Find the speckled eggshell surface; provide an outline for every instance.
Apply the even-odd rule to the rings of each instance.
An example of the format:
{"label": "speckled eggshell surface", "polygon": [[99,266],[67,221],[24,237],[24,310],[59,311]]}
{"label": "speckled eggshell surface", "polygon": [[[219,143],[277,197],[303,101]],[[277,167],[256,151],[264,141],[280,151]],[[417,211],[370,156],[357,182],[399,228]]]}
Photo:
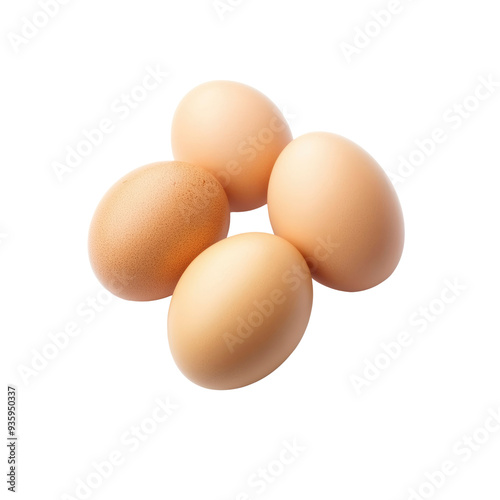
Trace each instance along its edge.
{"label": "speckled eggshell surface", "polygon": [[121,298],[140,301],[160,299],[171,295],[182,273],[194,258],[209,246],[227,236],[230,216],[228,200],[220,183],[205,169],[183,162],[157,162],[137,169],[126,175],[110,188],[99,204],[92,219],[89,234],[89,254],[92,267],[100,282],[110,291]]}

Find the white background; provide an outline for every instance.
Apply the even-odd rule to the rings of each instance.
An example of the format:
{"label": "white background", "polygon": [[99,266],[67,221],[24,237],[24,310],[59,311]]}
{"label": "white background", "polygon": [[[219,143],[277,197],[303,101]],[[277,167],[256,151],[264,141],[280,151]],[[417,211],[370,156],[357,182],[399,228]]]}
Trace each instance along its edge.
{"label": "white background", "polygon": [[[114,449],[122,452],[125,460],[90,498],[120,498],[234,500],[244,491],[250,498],[299,500],[303,498],[404,500],[447,460],[455,462],[457,471],[430,497],[444,500],[499,499],[500,433],[492,433],[466,463],[453,449],[465,434],[474,434],[500,405],[499,321],[499,175],[500,87],[457,127],[443,119],[448,109],[474,94],[480,76],[500,81],[498,7],[493,0],[401,0],[402,11],[348,63],[341,49],[388,1],[311,0],[299,1],[244,0],[220,17],[209,0],[165,1],[72,0],[16,52],[10,40],[40,8],[34,0],[1,3],[2,45],[0,183],[0,283],[3,389],[10,383],[18,386],[19,477],[17,498],[45,500],[75,497],[76,482],[92,473],[92,462],[105,460]],[[212,79],[235,79],[260,89],[285,110],[295,136],[314,130],[332,131],[349,137],[369,151],[388,172],[397,173],[400,155],[406,156],[438,126],[446,130],[448,140],[397,186],[406,219],[406,245],[399,268],[389,280],[371,291],[352,294],[337,292],[315,283],[314,308],[305,338],[287,362],[265,380],[243,389],[225,392],[209,391],[191,384],[176,368],[168,350],[166,323],[169,300],[135,304],[115,298],[91,319],[86,302],[102,290],[88,264],[86,240],[90,219],[101,196],[122,174],[149,162],[171,159],[170,122],[177,103],[193,86]],[[51,166],[105,117],[112,118],[116,129],[60,183]],[[351,376],[362,376],[366,359],[373,361],[386,343],[406,330],[415,341],[358,395]],[[49,334],[61,331],[72,320],[83,329],[57,357],[25,383],[19,373],[19,365],[30,366],[34,353],[50,343]],[[157,397],[169,397],[179,408],[132,453],[119,436],[152,415]],[[124,121],[110,106],[142,80],[148,65],[171,73]],[[283,467],[263,492],[247,483],[257,471],[279,458],[285,440],[304,448],[294,462]],[[439,297],[447,279],[467,287],[453,303],[443,306],[421,334],[410,318]],[[231,233],[271,230],[265,208],[232,216]],[[4,402],[0,425],[6,426]],[[6,447],[1,459],[6,471]]]}

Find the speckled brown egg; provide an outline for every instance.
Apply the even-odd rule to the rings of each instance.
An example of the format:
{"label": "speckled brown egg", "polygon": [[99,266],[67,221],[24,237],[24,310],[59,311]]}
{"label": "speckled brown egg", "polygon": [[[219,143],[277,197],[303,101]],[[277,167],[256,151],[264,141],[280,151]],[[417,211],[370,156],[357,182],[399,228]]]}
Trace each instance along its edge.
{"label": "speckled brown egg", "polygon": [[142,301],[160,299],[171,295],[181,275],[193,259],[209,246],[227,236],[230,216],[228,200],[223,188],[214,176],[205,169],[183,162],[157,162],[139,168],[129,173],[110,188],[99,204],[92,220],[89,235],[89,252],[91,265],[100,282],[112,293],[124,299]]}

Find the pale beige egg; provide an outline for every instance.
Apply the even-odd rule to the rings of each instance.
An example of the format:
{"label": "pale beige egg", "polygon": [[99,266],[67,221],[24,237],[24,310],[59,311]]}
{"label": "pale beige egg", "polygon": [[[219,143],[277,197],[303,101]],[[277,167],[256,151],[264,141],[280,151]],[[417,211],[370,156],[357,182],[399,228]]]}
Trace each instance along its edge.
{"label": "pale beige egg", "polygon": [[267,190],[270,173],[279,154],[292,138],[291,131],[282,114],[274,104],[265,95],[253,88],[240,83],[228,81],[211,81],[194,88],[184,97],[178,106],[173,119],[171,135],[172,150],[175,160],[188,162],[205,168],[215,175],[226,191],[232,211],[245,211],[260,207],[266,203]]}
{"label": "pale beige egg", "polygon": [[290,243],[276,236],[263,233],[247,233],[230,237],[215,244],[199,255],[189,266],[181,277],[172,297],[168,317],[168,338],[174,360],[185,376],[200,386],[213,389],[230,389],[245,386],[261,379],[271,373],[286,360],[300,342],[308,322],[312,305],[312,280],[307,264],[301,255]]}
{"label": "pale beige egg", "polygon": [[392,183],[377,162],[363,149],[346,138],[326,132],[317,132],[304,135],[291,142],[283,151],[278,158],[271,175],[268,194],[268,209],[273,231],[293,244],[303,255],[310,266],[313,278],[326,286],[343,291],[359,291],[378,285],[392,274],[401,257],[404,241],[404,225],[401,207]]}

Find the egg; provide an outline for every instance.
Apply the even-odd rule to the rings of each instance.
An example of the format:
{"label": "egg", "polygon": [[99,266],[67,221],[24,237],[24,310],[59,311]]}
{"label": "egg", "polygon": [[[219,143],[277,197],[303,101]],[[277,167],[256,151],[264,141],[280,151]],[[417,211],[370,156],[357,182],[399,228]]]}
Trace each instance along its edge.
{"label": "egg", "polygon": [[268,194],[268,210],[274,233],[288,240],[302,253],[309,265],[314,279],[326,286],[343,291],[360,291],[376,286],[392,274],[401,257],[404,241],[404,225],[401,207],[393,185],[383,170],[369,154],[356,144],[341,136],[324,132],[314,132],[302,136],[289,143],[277,160],[270,179]]}
{"label": "egg", "polygon": [[303,257],[292,245],[280,237],[263,233],[247,233],[230,237],[210,247],[193,260],[180,279],[172,297],[168,315],[168,338],[174,360],[186,377],[198,385],[212,389],[231,389],[246,386],[259,380],[271,373],[286,360],[300,342],[308,322],[312,305],[312,281],[309,269]]}
{"label": "egg", "polygon": [[292,138],[291,131],[282,114],[278,109],[265,95],[251,87],[240,83],[228,81],[211,81],[192,89],[182,100],[175,111],[170,135],[174,159],[195,164],[208,170],[216,176],[225,189],[229,200],[231,211],[245,211],[257,208],[265,204],[270,173],[279,154]]}
{"label": "egg", "polygon": [[136,169],[119,180],[105,195],[97,207],[90,226],[89,237],[89,254],[92,267],[100,282],[112,293],[124,299],[143,301],[163,298],[171,295],[182,273],[194,258],[209,246],[227,236],[230,216],[228,200],[220,183],[206,169],[181,162],[157,162]]}

